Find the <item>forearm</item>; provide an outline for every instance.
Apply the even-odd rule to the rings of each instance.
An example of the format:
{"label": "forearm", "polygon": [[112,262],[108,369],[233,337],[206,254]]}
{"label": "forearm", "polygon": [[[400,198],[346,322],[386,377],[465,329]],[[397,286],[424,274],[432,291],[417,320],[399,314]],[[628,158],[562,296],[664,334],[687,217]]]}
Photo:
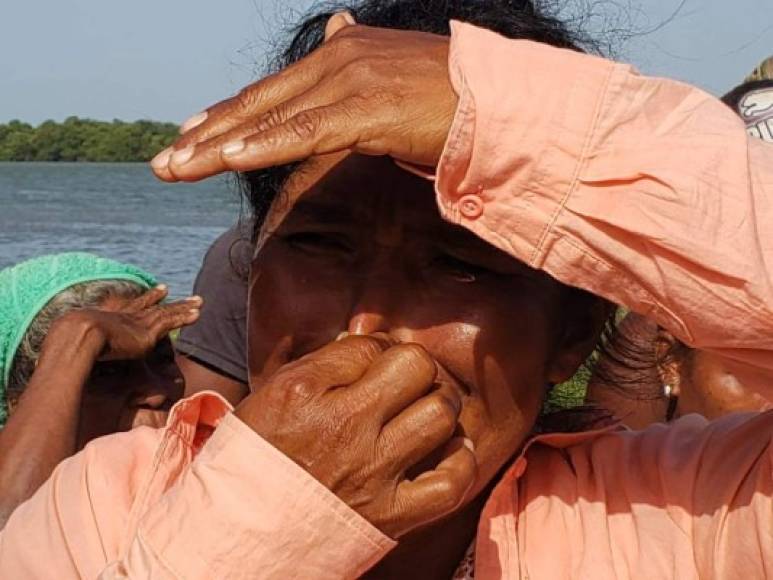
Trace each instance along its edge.
{"label": "forearm", "polygon": [[0,434],[0,527],[4,524],[14,508],[30,497],[50,475],[57,464],[75,452],[82,391],[103,346],[102,339],[92,326],[76,320],[54,326],[45,341],[37,367],[7,424]]}
{"label": "forearm", "polygon": [[[223,578],[250,572],[264,578],[358,578],[387,554],[395,544],[289,458],[264,440],[234,415],[226,415],[198,455],[158,500],[149,505],[138,526],[134,540],[100,577],[106,580],[146,577],[200,579]],[[205,401],[211,418],[213,408],[223,404],[212,402],[213,395],[199,394],[197,399],[189,399],[186,414],[194,417],[196,406]],[[188,450],[190,445],[167,444],[164,462],[178,450]],[[166,438],[182,437],[176,430],[168,430]],[[194,430],[180,429],[192,439]]]}

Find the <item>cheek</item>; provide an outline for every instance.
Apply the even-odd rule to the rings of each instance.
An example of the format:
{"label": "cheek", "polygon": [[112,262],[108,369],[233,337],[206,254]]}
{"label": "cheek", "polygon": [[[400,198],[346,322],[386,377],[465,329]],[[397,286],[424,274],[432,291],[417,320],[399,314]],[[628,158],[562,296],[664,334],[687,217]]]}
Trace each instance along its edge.
{"label": "cheek", "polygon": [[94,390],[98,392],[89,392],[88,388],[84,390],[81,405],[78,434],[78,449],[82,448],[88,442],[98,437],[114,433],[120,429],[121,419],[126,407],[126,396],[122,394],[126,388],[114,381],[100,381],[100,385]]}
{"label": "cheek", "polygon": [[464,435],[474,441],[479,470],[478,491],[488,483],[521,446],[531,431],[541,410],[546,384],[545,372],[549,347],[549,325],[546,310],[536,301],[521,299],[515,294],[509,294],[508,307],[496,308],[498,301],[489,299],[486,309],[466,310],[462,304],[457,304],[456,316],[463,321],[443,324],[414,332],[412,339],[423,344],[448,372],[469,389],[470,395],[464,401],[460,422]]}
{"label": "cheek", "polygon": [[346,276],[335,268],[321,268],[309,261],[299,260],[296,254],[291,255],[269,241],[253,264],[249,300],[248,343],[248,363],[251,380],[258,381],[272,373],[285,363],[319,348],[332,341],[345,327],[345,320],[350,309],[351,293]]}

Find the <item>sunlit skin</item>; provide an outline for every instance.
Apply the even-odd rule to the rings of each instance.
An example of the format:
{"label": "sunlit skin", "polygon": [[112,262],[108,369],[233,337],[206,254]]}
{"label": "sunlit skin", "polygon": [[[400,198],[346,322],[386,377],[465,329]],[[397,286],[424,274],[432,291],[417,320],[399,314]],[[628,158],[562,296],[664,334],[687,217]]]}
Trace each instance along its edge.
{"label": "sunlit skin", "polygon": [[[653,423],[667,421],[670,407],[672,420],[693,412],[714,419],[733,412],[761,411],[773,408],[773,404],[762,394],[770,391],[771,376],[767,371],[719,356],[709,351],[688,348],[655,323],[635,314],[631,314],[618,326],[617,333],[623,333],[626,344],[635,345],[638,361],[626,362],[625,352],[615,355],[624,359],[622,365],[612,358],[604,355],[598,366],[610,366],[613,373],[627,387],[623,390],[605,385],[596,374],[590,380],[588,390],[589,400],[610,411],[631,428],[642,429]],[[664,393],[666,384],[670,389],[670,398]],[[646,365],[640,360],[650,360]]]}
{"label": "sunlit skin", "polygon": [[675,394],[679,399],[675,415],[679,416],[691,413],[698,413],[712,419],[734,412],[762,411],[773,408],[773,403],[761,394],[772,383],[770,373],[730,360],[707,351],[691,350],[678,363],[678,377],[674,382]]}
{"label": "sunlit skin", "polygon": [[[567,290],[545,274],[529,268],[468,232],[441,219],[436,206],[431,183],[398,168],[390,159],[340,154],[311,162],[290,183],[284,201],[276,204],[262,237],[262,244],[253,262],[249,294],[248,352],[251,389],[256,390],[280,367],[331,342],[342,332],[357,334],[384,333],[398,342],[420,343],[438,364],[438,382],[456,390],[463,398],[457,433],[472,440],[479,473],[466,501],[478,495],[521,446],[537,420],[547,385],[568,379],[595,343],[603,312],[584,317],[585,325],[568,326],[562,306]],[[466,527],[463,545],[473,537],[475,517]]]}

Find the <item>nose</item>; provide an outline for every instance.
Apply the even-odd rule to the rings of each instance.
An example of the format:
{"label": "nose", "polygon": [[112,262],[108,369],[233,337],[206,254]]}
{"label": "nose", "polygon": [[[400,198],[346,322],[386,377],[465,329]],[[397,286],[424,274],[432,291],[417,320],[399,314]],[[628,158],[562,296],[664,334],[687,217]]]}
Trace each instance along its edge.
{"label": "nose", "polygon": [[160,408],[168,406],[181,398],[184,387],[184,381],[181,374],[175,365],[171,364],[163,365],[163,368],[156,368],[160,366],[146,361],[143,365],[142,374],[134,385],[132,401],[133,405],[139,407]]}
{"label": "nose", "polygon": [[396,268],[388,268],[391,264],[382,263],[371,267],[360,280],[360,283],[349,318],[347,330],[350,334],[371,334],[377,332],[389,333],[393,328],[394,317],[397,314],[395,296],[402,295],[398,286],[402,286],[399,276],[395,276]]}

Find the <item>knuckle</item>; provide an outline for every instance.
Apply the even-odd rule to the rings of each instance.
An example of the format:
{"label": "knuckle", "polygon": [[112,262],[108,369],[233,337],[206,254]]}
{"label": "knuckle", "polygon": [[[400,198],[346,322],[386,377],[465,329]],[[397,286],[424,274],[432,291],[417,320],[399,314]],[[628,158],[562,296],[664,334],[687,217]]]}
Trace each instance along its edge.
{"label": "knuckle", "polygon": [[317,111],[311,110],[301,111],[287,121],[288,127],[299,140],[306,140],[314,138],[317,134],[320,128],[322,120],[320,115]]}
{"label": "knuckle", "polygon": [[240,90],[232,99],[238,110],[252,110],[259,101],[259,93],[255,87],[251,85]]}
{"label": "knuckle", "polygon": [[318,384],[317,375],[312,366],[305,364],[303,368],[291,369],[277,373],[272,381],[275,392],[281,393],[282,398],[289,401],[307,401],[313,398],[318,392]]}
{"label": "knuckle", "polygon": [[448,510],[453,510],[458,504],[463,497],[468,487],[452,476],[445,476],[438,479],[434,485],[435,491],[439,500],[439,504]]}
{"label": "knuckle", "polygon": [[403,343],[392,347],[396,354],[397,358],[404,362],[412,370],[426,375],[431,378],[434,378],[436,371],[436,365],[433,359],[426,349],[421,345],[417,343]]}
{"label": "knuckle", "polygon": [[287,395],[295,399],[302,400],[310,400],[316,393],[316,389],[312,381],[305,377],[297,377],[293,379],[295,380],[287,381],[285,388]]}
{"label": "knuckle", "polygon": [[375,357],[384,350],[384,343],[375,337],[363,335],[353,335],[344,339],[346,346],[356,353],[369,358]]}
{"label": "knuckle", "polygon": [[254,124],[254,130],[257,132],[262,132],[280,125],[288,118],[285,106],[280,105],[271,109],[260,115]]}
{"label": "knuckle", "polygon": [[458,409],[448,398],[442,395],[433,395],[429,400],[429,411],[433,416],[433,424],[438,430],[442,429],[445,432],[452,432],[456,427],[458,416]]}
{"label": "knuckle", "polygon": [[366,57],[358,57],[353,59],[344,66],[341,71],[341,75],[347,80],[364,88],[370,86],[372,81],[379,76],[378,60]]}

